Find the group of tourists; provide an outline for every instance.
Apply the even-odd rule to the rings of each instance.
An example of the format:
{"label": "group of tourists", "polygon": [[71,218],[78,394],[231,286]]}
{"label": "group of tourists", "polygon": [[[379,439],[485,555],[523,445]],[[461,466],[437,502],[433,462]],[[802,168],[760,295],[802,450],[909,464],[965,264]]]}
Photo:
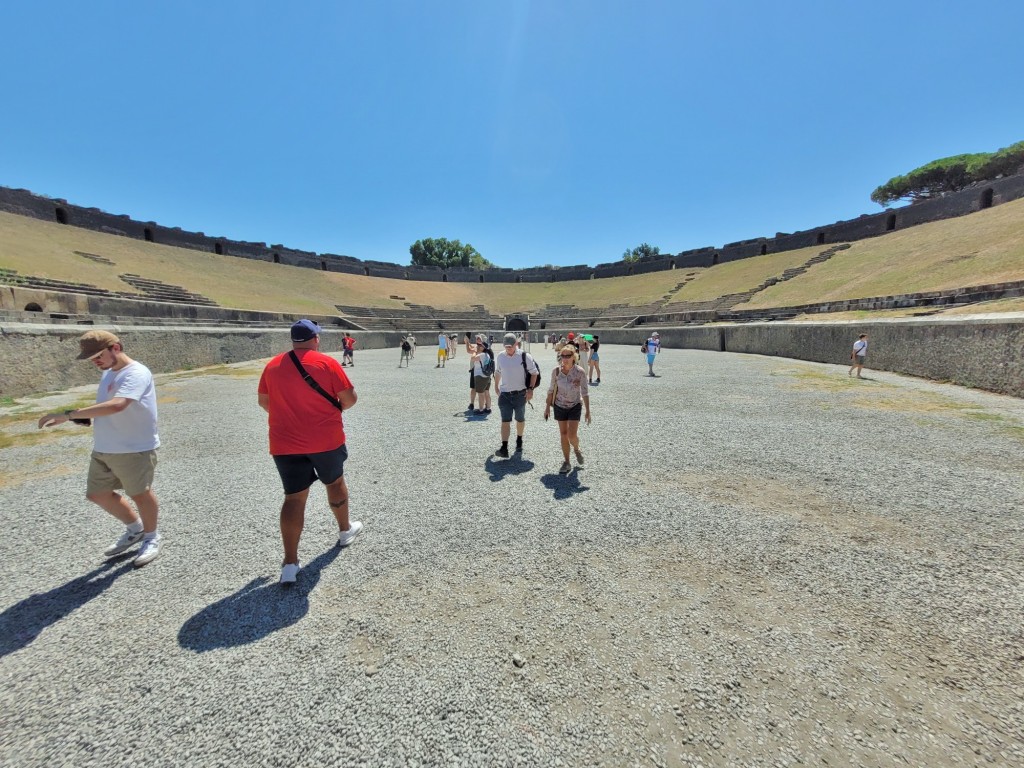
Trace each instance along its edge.
{"label": "group of tourists", "polygon": [[[298,552],[309,488],[318,480],[322,482],[338,526],[337,547],[348,547],[364,529],[361,521],[351,519],[344,466],[348,456],[342,413],[357,403],[356,391],[344,368],[353,365],[354,338],[344,335],[342,363],[320,351],[320,326],[304,318],[290,326],[291,350],[273,357],[264,368],[257,389],[258,405],[268,413],[269,448],[283,487],[284,499],[279,516],[283,553],[280,584],[294,584],[301,567]],[[159,503],[152,488],[159,445],[156,390],[152,373],[146,366],[128,356],[120,339],[109,331],[91,330],[80,336],[78,359],[90,361],[101,373],[95,405],[42,415],[38,428],[70,422],[93,426],[93,446],[86,481],[86,497],[123,523],[126,530],[103,554],[109,558],[118,557],[139,545],[132,564],[140,568],[160,556]],[[525,411],[542,379],[539,363],[522,348],[522,337],[506,332],[498,354],[482,334],[464,339],[469,358],[470,388],[469,413],[490,414],[492,385],[499,402],[501,444],[493,455],[510,459],[511,422],[516,421],[515,454],[524,451]],[[571,473],[570,449],[579,468],[585,464],[577,430],[582,419],[591,424],[590,385],[600,382],[599,340],[574,333],[554,342],[558,360],[549,377],[543,416],[557,421],[563,461],[558,473]],[[861,334],[853,347],[849,375],[861,376],[867,353],[867,334]],[[647,358],[650,377],[662,344],[655,330],[640,348]],[[440,333],[445,340],[444,360],[454,356],[454,339]],[[584,346],[590,354],[590,374],[579,364]],[[412,356],[403,345],[402,360]]]}

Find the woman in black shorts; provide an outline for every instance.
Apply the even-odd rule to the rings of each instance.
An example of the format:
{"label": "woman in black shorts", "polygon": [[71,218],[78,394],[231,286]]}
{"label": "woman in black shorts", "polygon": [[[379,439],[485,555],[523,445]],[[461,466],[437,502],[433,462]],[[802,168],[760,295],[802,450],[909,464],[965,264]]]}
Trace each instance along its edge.
{"label": "woman in black shorts", "polygon": [[582,412],[585,408],[585,417],[587,424],[591,423],[589,396],[589,385],[587,373],[577,362],[578,358],[576,348],[568,343],[559,352],[559,366],[554,369],[549,380],[549,387],[544,415],[545,420],[549,419],[552,409],[558,424],[564,461],[559,471],[560,474],[568,474],[571,470],[568,447],[573,446],[578,466],[584,465],[584,457],[579,446],[578,430]]}

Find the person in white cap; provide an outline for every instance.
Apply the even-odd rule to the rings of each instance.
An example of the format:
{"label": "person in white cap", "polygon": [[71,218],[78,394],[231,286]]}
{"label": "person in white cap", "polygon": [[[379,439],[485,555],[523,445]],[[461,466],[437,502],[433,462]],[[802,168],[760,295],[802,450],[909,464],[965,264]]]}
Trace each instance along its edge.
{"label": "person in white cap", "polygon": [[660,353],[661,346],[659,333],[655,330],[646,341],[646,357],[649,368],[649,376],[653,377],[656,376],[653,369],[656,355]]}
{"label": "person in white cap", "polygon": [[282,482],[285,497],[280,514],[280,527],[284,553],[280,582],[284,587],[294,584],[300,569],[298,547],[303,528],[306,503],[310,487],[319,479],[326,487],[328,501],[339,527],[337,546],[346,548],[360,533],[364,524],[349,517],[349,494],[344,475],[344,463],[349,458],[341,412],[355,405],[357,396],[351,381],[336,359],[319,352],[320,327],[308,319],[301,319],[291,326],[292,351],[275,356],[264,369],[258,387],[258,403],[268,414],[270,450]]}
{"label": "person in white cap", "polygon": [[[126,531],[103,554],[108,558],[117,557],[141,542],[140,548],[132,563],[136,567],[144,566],[158,557],[161,549],[161,539],[158,528],[159,504],[152,488],[157,460],[156,450],[160,445],[157,427],[157,399],[153,376],[148,367],[128,357],[119,338],[108,331],[94,330],[81,335],[79,360],[89,360],[102,372],[95,405],[48,414],[39,419],[38,428],[74,421],[87,424],[92,420],[94,444],[88,472],[86,497],[126,525]],[[118,491],[122,489],[135,505],[135,510]]]}

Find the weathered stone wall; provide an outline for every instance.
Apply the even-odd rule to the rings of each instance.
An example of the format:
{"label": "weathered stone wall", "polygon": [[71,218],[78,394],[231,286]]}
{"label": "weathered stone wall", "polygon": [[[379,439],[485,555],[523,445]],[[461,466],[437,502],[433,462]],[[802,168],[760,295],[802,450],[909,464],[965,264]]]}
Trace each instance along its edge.
{"label": "weathered stone wall", "polygon": [[123,215],[108,214],[98,209],[72,205],[63,200],[41,197],[26,190],[0,187],[0,210],[21,215],[174,246],[315,269],[397,279],[462,282],[484,282],[547,282],[623,276],[679,268],[709,267],[720,263],[812,246],[853,241],[932,221],[970,214],[982,209],[1024,197],[1024,174],[998,180],[930,201],[825,225],[800,232],[748,239],[716,248],[710,247],[688,250],[675,255],[665,254],[635,263],[613,262],[592,267],[581,265],[551,269],[532,267],[521,270],[496,269],[483,271],[406,266],[376,261],[362,261],[353,257],[301,251],[282,246],[231,240],[135,220]]}
{"label": "weathered stone wall", "polygon": [[[236,362],[268,358],[290,348],[288,327],[269,329],[211,329],[207,328],[124,326],[95,326],[113,332],[124,342],[126,353],[158,373]],[[79,349],[78,338],[87,329],[79,326],[33,325],[0,325],[0,395],[16,397],[37,392],[56,391],[75,386],[96,383],[96,374],[93,366],[76,359]],[[352,333],[357,340],[357,350],[399,346],[398,332],[357,332]],[[340,352],[343,332],[324,329],[321,338],[321,349],[326,352]]]}
{"label": "weathered stone wall", "polygon": [[[861,332],[869,334],[868,368],[940,380],[1024,398],[1024,319],[1008,320],[934,320],[851,323],[768,323],[728,324],[680,328],[649,327],[629,329],[601,329],[597,332],[603,344],[635,344],[640,365],[639,345],[655,330],[659,330],[663,347],[757,354],[848,365],[851,346]],[[546,331],[563,333],[580,329],[571,327]]]}

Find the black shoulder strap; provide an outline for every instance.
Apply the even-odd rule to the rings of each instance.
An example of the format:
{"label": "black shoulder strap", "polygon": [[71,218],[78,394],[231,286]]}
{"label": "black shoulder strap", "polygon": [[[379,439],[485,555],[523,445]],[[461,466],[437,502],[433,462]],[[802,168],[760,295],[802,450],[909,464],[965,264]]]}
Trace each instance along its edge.
{"label": "black shoulder strap", "polygon": [[330,402],[341,412],[343,408],[337,399],[333,397],[320,386],[303,367],[294,350],[289,352],[289,356],[305,381],[319,394]]}
{"label": "black shoulder strap", "polygon": [[534,387],[530,385],[531,382],[536,374],[530,374],[527,368],[527,354],[524,349],[522,352],[521,350],[522,360],[522,365],[524,369],[525,380],[527,389],[533,389]]}

